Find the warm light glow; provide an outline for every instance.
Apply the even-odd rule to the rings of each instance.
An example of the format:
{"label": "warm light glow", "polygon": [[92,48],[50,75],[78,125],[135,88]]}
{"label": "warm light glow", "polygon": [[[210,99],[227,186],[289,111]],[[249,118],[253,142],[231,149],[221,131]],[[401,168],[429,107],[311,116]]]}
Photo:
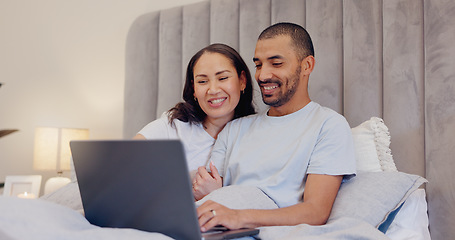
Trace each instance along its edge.
{"label": "warm light glow", "polygon": [[32,199],[36,198],[34,194],[33,193],[23,192],[25,193],[18,194],[17,197],[27,199]]}
{"label": "warm light glow", "polygon": [[34,160],[34,169],[41,170],[55,170],[59,171],[70,170],[71,154],[69,143],[72,140],[85,140],[89,138],[89,130],[87,129],[54,128],[43,128],[36,128],[35,135]]}

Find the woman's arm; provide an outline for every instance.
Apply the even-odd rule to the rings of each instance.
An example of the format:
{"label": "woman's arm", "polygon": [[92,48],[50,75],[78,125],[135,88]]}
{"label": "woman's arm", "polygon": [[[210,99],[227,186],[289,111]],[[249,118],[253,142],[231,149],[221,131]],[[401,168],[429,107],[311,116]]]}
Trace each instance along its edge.
{"label": "woman's arm", "polygon": [[138,134],[134,136],[133,139],[134,140],[146,140],[146,139],[142,134]]}
{"label": "woman's arm", "polygon": [[211,161],[210,164],[211,173],[208,172],[205,167],[199,167],[197,172],[193,180],[193,194],[195,198],[196,201],[201,199],[208,194],[213,191],[217,189],[222,187],[223,181],[223,180],[219,173],[217,169],[213,164]]}
{"label": "woman's arm", "polygon": [[248,227],[272,226],[287,225],[296,225],[304,223],[312,225],[321,225],[326,223],[330,215],[332,207],[339,189],[343,176],[336,176],[313,174],[309,174],[307,180],[304,191],[303,202],[288,207],[270,210],[255,210],[251,209],[245,210],[236,210],[230,209],[212,201],[208,201],[201,205],[197,210],[201,231],[205,231],[217,225],[222,225],[230,229],[236,229]]}

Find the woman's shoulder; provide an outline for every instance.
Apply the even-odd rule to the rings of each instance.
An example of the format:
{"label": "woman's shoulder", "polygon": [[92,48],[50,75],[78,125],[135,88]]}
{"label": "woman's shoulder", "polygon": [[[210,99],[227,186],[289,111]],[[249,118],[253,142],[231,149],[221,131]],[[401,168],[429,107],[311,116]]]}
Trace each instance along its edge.
{"label": "woman's shoulder", "polygon": [[149,123],[138,132],[142,135],[147,139],[168,138],[172,136],[174,131],[175,131],[171,125],[169,121],[167,113],[163,113],[160,117],[153,121]]}

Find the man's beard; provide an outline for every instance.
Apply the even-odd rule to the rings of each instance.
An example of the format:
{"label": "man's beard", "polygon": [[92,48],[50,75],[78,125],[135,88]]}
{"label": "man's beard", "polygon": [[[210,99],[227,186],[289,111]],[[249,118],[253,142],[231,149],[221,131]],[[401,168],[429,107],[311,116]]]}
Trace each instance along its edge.
{"label": "man's beard", "polygon": [[[272,97],[262,94],[262,98],[264,103],[272,107],[279,107],[287,103],[294,95],[296,91],[299,84],[300,73],[301,71],[301,67],[299,66],[295,72],[288,80],[286,83],[285,87],[287,87],[285,92],[284,93],[280,91],[278,94],[277,98],[272,100],[273,99],[269,100],[266,98]],[[280,82],[272,80],[267,80],[262,83],[277,83],[280,88],[284,85]]]}

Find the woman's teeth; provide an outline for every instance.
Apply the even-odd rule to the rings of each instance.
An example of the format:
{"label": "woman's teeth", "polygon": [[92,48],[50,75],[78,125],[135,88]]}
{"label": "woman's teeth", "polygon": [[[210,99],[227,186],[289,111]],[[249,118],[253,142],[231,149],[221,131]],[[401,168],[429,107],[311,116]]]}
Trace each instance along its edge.
{"label": "woman's teeth", "polygon": [[218,99],[210,101],[213,103],[211,104],[217,104],[222,102],[226,99],[224,98],[220,99]]}

